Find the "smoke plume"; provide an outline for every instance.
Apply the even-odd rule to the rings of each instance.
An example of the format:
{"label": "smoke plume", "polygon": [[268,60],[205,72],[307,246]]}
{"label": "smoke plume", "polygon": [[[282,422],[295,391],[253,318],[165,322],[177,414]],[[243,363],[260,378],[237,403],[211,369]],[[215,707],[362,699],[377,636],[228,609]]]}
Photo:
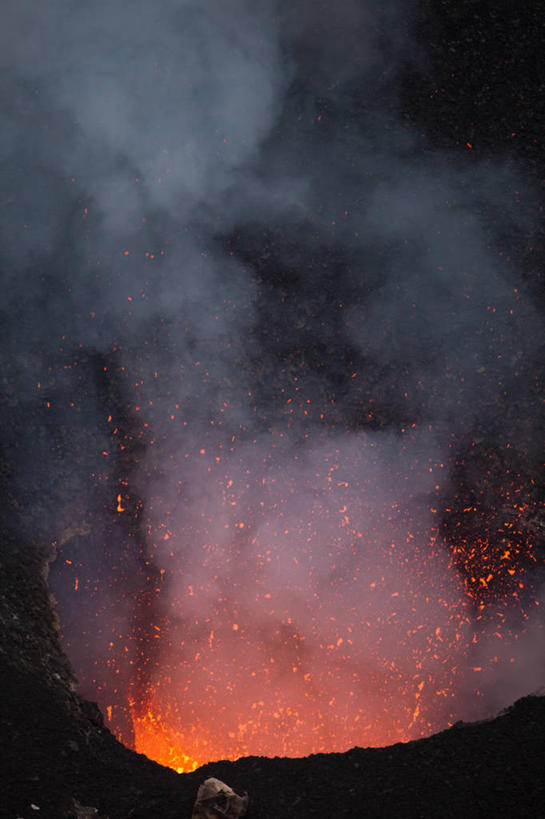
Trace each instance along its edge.
{"label": "smoke plume", "polygon": [[519,611],[473,596],[441,522],[464,452],[483,439],[493,451],[525,451],[539,435],[533,379],[543,321],[521,284],[517,252],[539,200],[512,159],[498,156],[482,161],[437,149],[402,116],[401,78],[427,62],[413,29],[412,4],[376,3],[191,2],[183,0],[36,3],[5,0],[1,30],[3,191],[1,233],[6,394],[29,430],[17,443],[17,466],[27,524],[43,542],[56,541],[59,558],[51,571],[67,648],[88,692],[105,709],[132,706],[137,743],[159,726],[196,760],[243,753],[296,754],[391,742],[431,732],[456,719],[483,715],[544,682],[534,652],[542,634],[533,595]]}

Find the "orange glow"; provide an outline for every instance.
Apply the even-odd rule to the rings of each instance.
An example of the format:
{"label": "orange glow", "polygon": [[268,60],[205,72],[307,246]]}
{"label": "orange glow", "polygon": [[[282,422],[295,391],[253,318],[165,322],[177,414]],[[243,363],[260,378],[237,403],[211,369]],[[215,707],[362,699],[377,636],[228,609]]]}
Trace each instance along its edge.
{"label": "orange glow", "polygon": [[133,710],[132,716],[135,738],[135,748],[138,753],[142,753],[160,764],[170,767],[180,773],[189,773],[204,763],[204,759],[198,760],[180,750],[184,740],[176,736],[156,715],[149,711],[141,716],[135,716]]}
{"label": "orange glow", "polygon": [[[420,661],[414,666],[427,667],[427,672],[412,674],[391,659],[386,660],[377,646],[389,630],[395,610],[377,628],[369,626],[363,636],[356,624],[334,624],[335,635],[325,639],[319,649],[310,655],[303,635],[297,633],[289,616],[277,631],[264,634],[260,623],[256,627],[247,611],[236,624],[221,617],[204,633],[204,622],[186,623],[187,648],[181,645],[177,666],[158,666],[139,702],[131,705],[136,750],[163,764],[185,773],[213,760],[234,760],[248,755],[300,757],[322,752],[342,752],[354,747],[378,747],[429,735],[449,723],[456,669],[445,663],[452,649],[460,659],[466,652],[461,635],[467,622],[464,606],[453,608],[450,623],[440,629],[431,623],[417,626],[400,639],[420,652]],[[160,629],[153,624],[157,639],[171,645],[177,625],[164,620]]]}
{"label": "orange glow", "polygon": [[145,713],[134,704],[131,709],[136,751],[179,772],[190,772],[211,761],[226,759],[233,761],[245,756],[253,755],[302,757],[313,753],[343,751],[355,746],[384,746],[397,741],[406,741],[431,733],[430,728],[415,728],[421,707],[419,700],[421,689],[413,692],[410,713],[405,707],[401,708],[407,728],[392,723],[387,726],[365,722],[366,713],[361,710],[348,719],[335,716],[336,697],[332,697],[328,703],[310,701],[299,710],[280,700],[276,706],[263,700],[246,703],[235,701],[228,705],[229,696],[219,703],[217,711],[211,712],[197,705],[191,710],[191,722],[181,729],[178,714],[169,720],[168,701],[162,700],[158,689],[150,696]]}
{"label": "orange glow", "polygon": [[[448,544],[432,520],[421,524],[403,516],[404,505],[394,490],[386,500],[355,480],[357,468],[350,468],[335,454],[316,465],[316,482],[287,512],[285,498],[296,493],[298,471],[250,475],[246,468],[233,478],[207,448],[195,446],[206,491],[189,491],[182,515],[151,516],[147,523],[150,549],[145,566],[156,564],[156,576],[150,572],[153,593],[141,599],[139,630],[128,637],[133,643],[131,670],[137,681],[138,699],[129,706],[136,751],[178,771],[187,773],[208,762],[254,755],[300,757],[315,753],[343,752],[353,747],[380,747],[428,736],[467,716],[463,709],[496,674],[510,646],[509,606],[521,606],[524,573],[533,549],[517,520],[521,508],[504,504],[498,531],[470,524],[481,511],[474,504],[460,509],[465,528],[452,527]],[[432,515],[444,513],[438,500]],[[119,494],[118,511],[125,511]]]}

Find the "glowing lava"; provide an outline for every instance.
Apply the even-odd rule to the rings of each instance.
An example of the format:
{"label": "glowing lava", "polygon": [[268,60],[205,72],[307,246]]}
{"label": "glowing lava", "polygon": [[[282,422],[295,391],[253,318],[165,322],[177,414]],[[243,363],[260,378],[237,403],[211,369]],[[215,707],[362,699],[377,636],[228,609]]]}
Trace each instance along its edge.
{"label": "glowing lava", "polygon": [[141,716],[137,715],[133,705],[131,709],[134,730],[135,744],[135,751],[145,754],[149,758],[165,766],[170,767],[180,773],[193,771],[205,762],[206,758],[196,759],[183,752],[182,748],[187,746],[183,738],[173,733],[169,726],[164,724],[160,717],[155,716],[153,711],[149,710]]}

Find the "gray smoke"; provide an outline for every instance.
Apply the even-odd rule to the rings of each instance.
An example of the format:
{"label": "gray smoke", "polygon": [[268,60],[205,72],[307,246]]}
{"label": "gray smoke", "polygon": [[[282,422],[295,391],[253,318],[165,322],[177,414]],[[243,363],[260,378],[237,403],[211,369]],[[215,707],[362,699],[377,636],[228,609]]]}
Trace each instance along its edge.
{"label": "gray smoke", "polygon": [[[437,499],[448,490],[453,441],[469,429],[482,428],[502,445],[533,432],[515,430],[498,416],[499,405],[509,420],[529,389],[522,376],[530,370],[543,322],[521,289],[514,251],[538,202],[514,164],[500,159],[481,163],[441,153],[404,123],[399,110],[399,72],[426,59],[412,36],[408,4],[344,2],[328,5],[257,2],[52,2],[45,4],[6,0],[1,28],[3,193],[1,238],[9,388],[29,410],[52,404],[40,470],[33,461],[32,444],[22,451],[20,469],[47,494],[56,449],[69,450],[70,430],[95,429],[83,456],[73,457],[41,535],[59,542],[80,536],[78,559],[96,572],[96,584],[74,616],[96,653],[73,647],[74,662],[88,681],[113,644],[122,646],[134,625],[134,585],[130,560],[113,580],[93,551],[111,550],[109,525],[85,541],[88,510],[100,516],[129,479],[143,500],[146,560],[164,580],[158,598],[162,630],[146,685],[160,681],[177,730],[207,736],[206,712],[214,703],[232,737],[224,751],[278,752],[239,735],[240,712],[229,713],[229,701],[247,699],[261,728],[279,724],[272,711],[281,709],[287,752],[307,752],[292,712],[306,710],[310,696],[321,714],[341,705],[314,734],[314,746],[332,750],[343,730],[349,744],[392,740],[409,733],[419,684],[436,685],[434,705],[414,735],[478,712],[465,678],[445,697],[453,669],[476,662],[465,650],[475,623],[438,528]],[[129,412],[139,425],[146,446],[123,476],[114,462],[108,402],[80,359],[88,354],[115,368]],[[533,626],[498,665],[494,702],[513,698],[541,682],[540,669],[526,665],[540,631]],[[310,349],[320,343],[330,351],[351,349],[349,387],[331,371],[309,365]],[[382,432],[347,422],[368,395],[393,413]],[[312,308],[266,277],[288,271]],[[301,347],[308,359],[292,371],[286,362]],[[140,659],[132,647],[123,670],[131,676]]]}

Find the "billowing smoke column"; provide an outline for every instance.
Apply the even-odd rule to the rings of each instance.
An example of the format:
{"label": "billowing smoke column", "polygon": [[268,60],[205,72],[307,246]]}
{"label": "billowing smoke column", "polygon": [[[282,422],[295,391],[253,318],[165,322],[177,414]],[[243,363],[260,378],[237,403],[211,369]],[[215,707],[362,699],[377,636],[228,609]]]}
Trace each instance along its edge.
{"label": "billowing smoke column", "polygon": [[[533,377],[542,322],[519,282],[515,249],[538,199],[505,159],[480,164],[435,151],[399,114],[400,71],[425,59],[396,3],[273,3],[113,2],[36,4],[19,0],[5,3],[2,33],[2,145],[5,161],[1,251],[5,276],[6,395],[25,425],[16,449],[25,520],[38,538],[56,543],[52,580],[68,652],[90,697],[97,698],[120,736],[156,758],[183,770],[213,758],[247,754],[300,754],[408,739],[445,727],[451,720],[484,715],[542,683],[537,646],[540,640],[539,591],[525,581],[535,544],[516,532],[517,512],[532,496],[505,464],[506,483],[489,489],[503,494],[504,536],[459,525],[476,508],[455,493],[471,451],[524,452],[535,439]],[[464,491],[475,496],[488,466],[463,474]]]}

